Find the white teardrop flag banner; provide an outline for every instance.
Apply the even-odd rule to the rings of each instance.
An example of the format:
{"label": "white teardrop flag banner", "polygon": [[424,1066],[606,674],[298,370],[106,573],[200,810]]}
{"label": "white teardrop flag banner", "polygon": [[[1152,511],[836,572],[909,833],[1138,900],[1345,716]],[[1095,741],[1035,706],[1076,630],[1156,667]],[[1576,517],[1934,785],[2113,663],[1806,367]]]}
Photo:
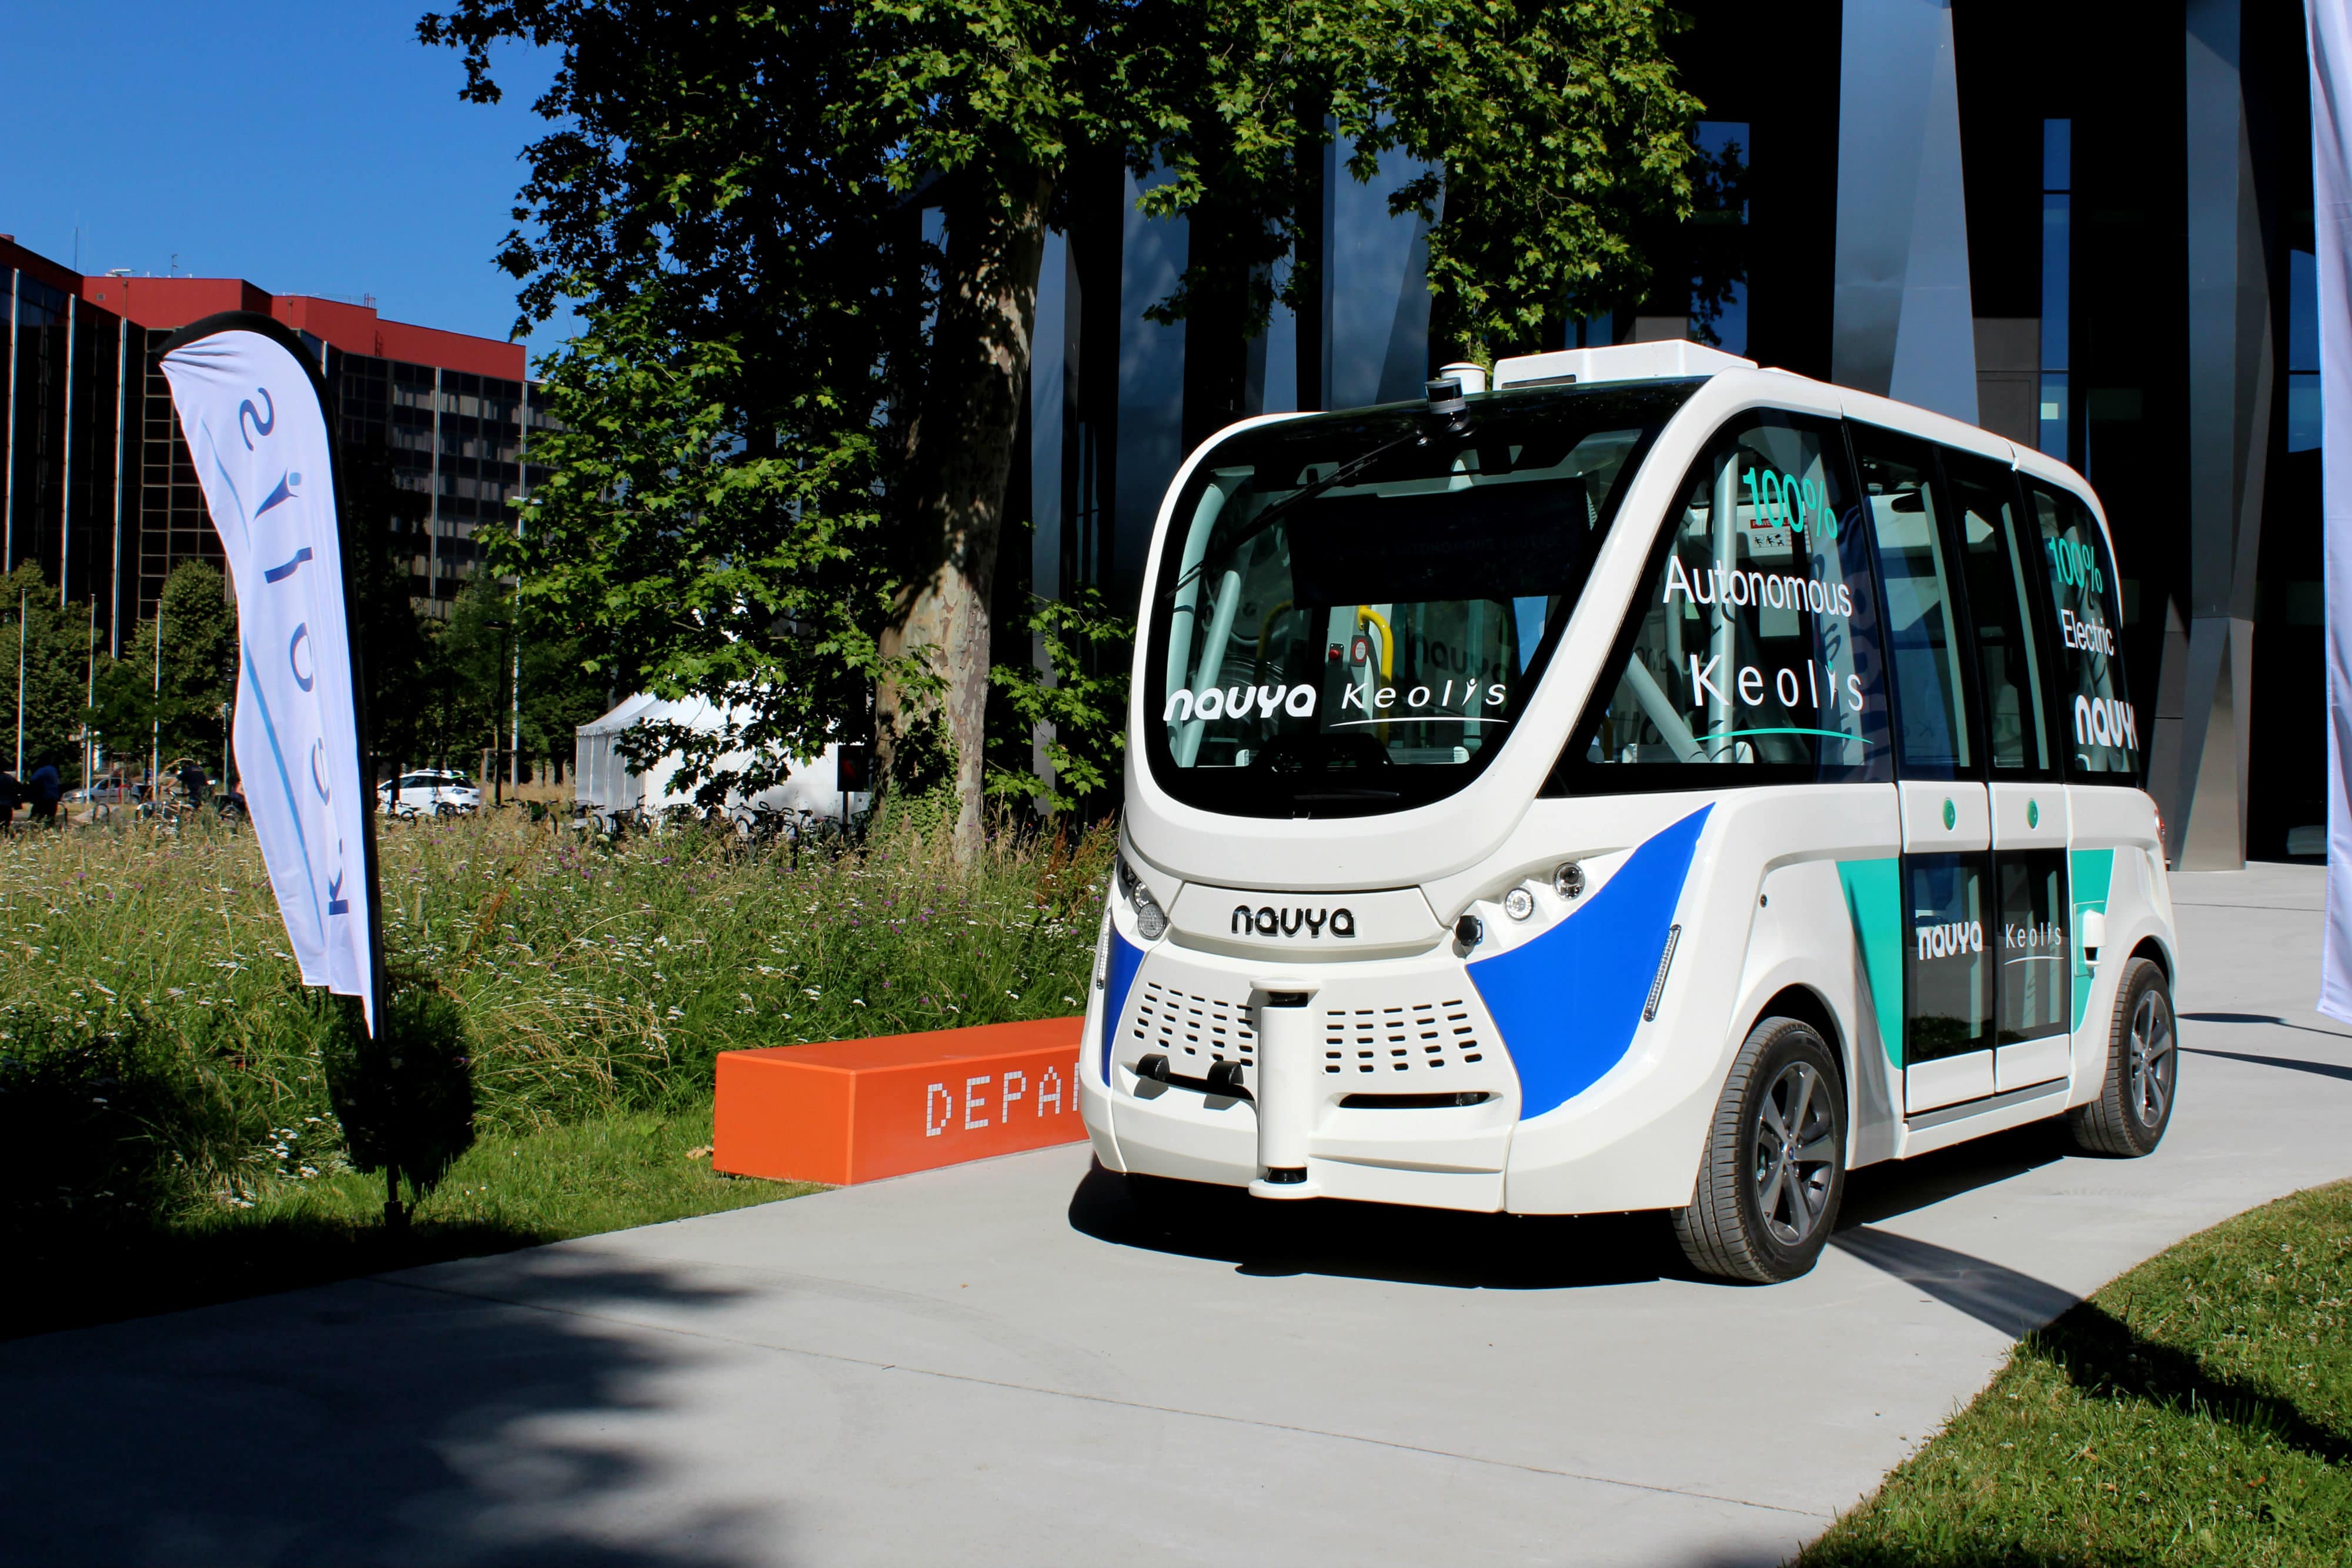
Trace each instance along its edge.
{"label": "white teardrop flag banner", "polygon": [[237,601],[240,662],[234,721],[234,753],[250,817],[303,982],[362,998],[371,1034],[376,1031],[380,965],[372,837],[329,427],[321,386],[299,340],[266,317],[230,312],[176,332],[161,359],[208,508],[226,551]]}

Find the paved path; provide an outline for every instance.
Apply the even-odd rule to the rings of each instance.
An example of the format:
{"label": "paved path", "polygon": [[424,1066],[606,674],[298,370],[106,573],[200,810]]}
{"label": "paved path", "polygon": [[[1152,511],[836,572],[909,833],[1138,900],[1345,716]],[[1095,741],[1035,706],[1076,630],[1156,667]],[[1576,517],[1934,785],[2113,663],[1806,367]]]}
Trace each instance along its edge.
{"label": "paved path", "polygon": [[2315,870],[2276,867],[2178,881],[2186,951],[2183,1099],[2165,1147],[2141,1163],[2069,1157],[2046,1130],[1856,1176],[1838,1245],[1805,1281],[1760,1291],[1690,1281],[1652,1225],[1346,1209],[1311,1239],[1283,1211],[1237,1250],[1195,1256],[1155,1243],[1081,1149],[1058,1150],[634,1232],[0,1347],[0,1560],[31,1562],[683,1564],[1134,1562],[1772,1564],[1850,1504],[1989,1378],[2013,1336],[2178,1238],[2273,1196],[2352,1172],[2352,1032],[2313,1015],[2320,886]]}

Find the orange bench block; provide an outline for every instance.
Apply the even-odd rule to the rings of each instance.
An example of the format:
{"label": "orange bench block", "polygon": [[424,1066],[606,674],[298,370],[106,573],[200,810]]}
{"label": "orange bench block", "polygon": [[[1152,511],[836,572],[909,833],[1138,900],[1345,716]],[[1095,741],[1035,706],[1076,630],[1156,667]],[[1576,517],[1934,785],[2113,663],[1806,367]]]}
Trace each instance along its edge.
{"label": "orange bench block", "polygon": [[1076,1102],[1077,1061],[1084,1019],[1073,1017],[887,1037],[720,1052],[717,1059],[713,1167],[731,1174],[845,1185],[1078,1140],[1086,1136]]}

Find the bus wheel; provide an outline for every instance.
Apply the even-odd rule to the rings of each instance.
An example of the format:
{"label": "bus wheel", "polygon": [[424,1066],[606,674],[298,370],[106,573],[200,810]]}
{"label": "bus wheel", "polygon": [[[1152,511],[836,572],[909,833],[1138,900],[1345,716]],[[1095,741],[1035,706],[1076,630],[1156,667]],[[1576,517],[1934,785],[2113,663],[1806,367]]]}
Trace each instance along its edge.
{"label": "bus wheel", "polygon": [[1692,1203],[1672,1216],[1676,1237],[1692,1265],[1711,1275],[1758,1283],[1776,1282],[1804,1274],[1813,1266],[1834,1224],[1844,1177],[1844,1102],[1834,1059],[1818,1031],[1802,1021],[1776,1016],[1758,1022],[1737,1056],[1717,1108]]}
{"label": "bus wheel", "polygon": [[2076,1145],[2087,1153],[2137,1158],[2153,1152],[2164,1135],[2176,1096],[2177,1038],[2173,1008],[2162,968],[2145,957],[2134,957],[2126,969],[2114,1014],[2105,1080],[2099,1098],[2069,1113],[2069,1127]]}

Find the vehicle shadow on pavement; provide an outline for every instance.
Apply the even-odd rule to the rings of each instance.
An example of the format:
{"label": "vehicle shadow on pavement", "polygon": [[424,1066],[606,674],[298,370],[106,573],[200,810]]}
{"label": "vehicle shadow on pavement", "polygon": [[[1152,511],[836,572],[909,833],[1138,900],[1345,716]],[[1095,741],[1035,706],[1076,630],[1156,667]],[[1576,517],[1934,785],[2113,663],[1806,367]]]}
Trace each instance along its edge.
{"label": "vehicle shadow on pavement", "polygon": [[496,1561],[601,1568],[717,1568],[773,1556],[787,1522],[763,1511],[708,1509],[651,1521],[641,1500],[660,1477],[654,1458],[631,1451],[626,1424],[662,1410],[646,1390],[700,1354],[690,1341],[614,1333],[610,1318],[715,1308],[735,1295],[646,1267],[554,1251],[515,1255],[453,1280],[447,1268],[346,1283],[0,1344],[0,1558],[37,1563],[394,1563]]}
{"label": "vehicle shadow on pavement", "polygon": [[2178,1016],[2180,1021],[2189,1022],[2268,1026],[2319,1035],[2352,1044],[2352,1033],[2292,1022],[2275,1015],[2220,1011],[2199,1012],[2181,1012]]}
{"label": "vehicle shadow on pavement", "polygon": [[1830,1245],[2013,1339],[2046,1326],[2078,1304],[2078,1297],[2035,1277],[1971,1254],[1858,1224],[1834,1233]]}
{"label": "vehicle shadow on pavement", "polygon": [[2183,1054],[2226,1059],[2246,1063],[2310,1073],[2352,1082],[2352,1066],[2195,1047],[2182,1046],[2179,1048]]}
{"label": "vehicle shadow on pavement", "polygon": [[1839,1212],[1839,1228],[1868,1225],[1921,1209],[1959,1195],[2004,1181],[2069,1157],[2074,1153],[2062,1120],[2050,1120],[2030,1124],[1907,1160],[1887,1160],[1849,1173]]}
{"label": "vehicle shadow on pavement", "polygon": [[[1144,1202],[1125,1178],[1095,1163],[1073,1194],[1067,1215],[1073,1229],[1107,1243],[1234,1263],[1242,1274],[1278,1276],[1315,1273],[1467,1289],[1564,1289],[1679,1279],[1739,1288],[1698,1273],[1684,1259],[1663,1212],[1572,1217],[1496,1215],[1328,1199],[1279,1203],[1254,1198],[1239,1188],[1168,1183],[1159,1202]],[[1887,1162],[1850,1175],[1834,1244],[1892,1273],[1918,1270],[1923,1290],[1952,1272],[1940,1262],[1901,1251],[1905,1239],[1862,1232],[1864,1228],[2021,1175],[2067,1156],[2070,1147],[2059,1124],[2037,1123],[1906,1162]],[[2006,1283],[1987,1287],[1969,1275],[1949,1281],[1958,1306],[2014,1334],[2048,1322],[2075,1300]]]}
{"label": "vehicle shadow on pavement", "polygon": [[1095,1163],[1072,1196],[1067,1218],[1075,1230],[1106,1243],[1233,1263],[1240,1273],[1256,1276],[1329,1275],[1464,1289],[1543,1290],[1633,1283],[1690,1274],[1663,1218],[1655,1214],[1565,1217],[1484,1214],[1330,1199],[1276,1202],[1254,1198],[1242,1189],[1202,1186],[1149,1207],[1138,1200],[1124,1178]]}

